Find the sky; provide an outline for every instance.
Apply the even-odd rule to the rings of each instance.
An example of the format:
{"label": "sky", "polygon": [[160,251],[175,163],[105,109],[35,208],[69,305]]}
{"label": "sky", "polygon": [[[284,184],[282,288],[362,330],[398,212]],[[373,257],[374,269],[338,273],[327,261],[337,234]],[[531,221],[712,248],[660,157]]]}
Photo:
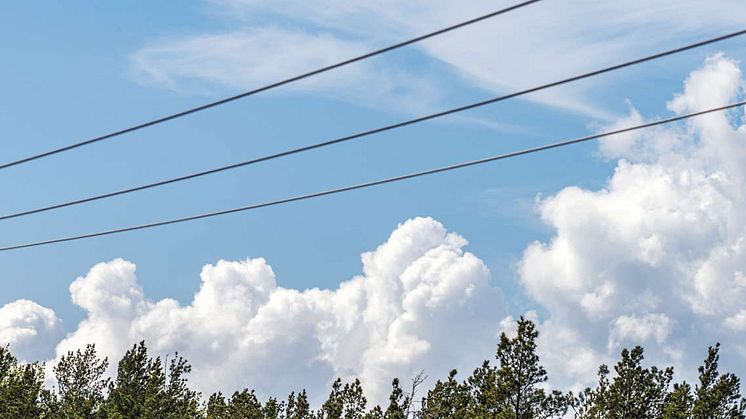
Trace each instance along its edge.
{"label": "sky", "polygon": [[[672,126],[371,189],[201,221],[71,243],[0,253],[0,343],[9,343],[24,360],[53,360],[65,351],[95,341],[104,355],[115,358],[138,339],[147,339],[156,353],[185,353],[204,392],[252,385],[263,395],[284,394],[301,385],[318,395],[336,377],[361,377],[373,400],[382,398],[391,376],[406,377],[424,368],[437,378],[454,366],[466,372],[491,355],[499,332],[510,330],[511,319],[525,314],[539,322],[544,359],[553,383],[568,388],[591,384],[598,364],[612,361],[622,346],[640,343],[649,348],[650,360],[693,372],[708,344],[723,340],[723,364],[746,375],[746,300],[745,135],[743,110]],[[4,214],[176,176],[364,130],[548,82],[746,27],[741,0],[604,2],[572,0],[545,1],[322,76],[121,137],[0,172],[0,212]],[[221,98],[507,6],[512,2],[383,1],[369,4],[340,1],[199,0],[171,2],[8,4],[0,14],[0,114],[2,161],[9,161]],[[426,169],[724,104],[744,96],[745,39],[735,39],[544,92],[348,143],[135,194],[0,222],[3,246],[212,211]]]}

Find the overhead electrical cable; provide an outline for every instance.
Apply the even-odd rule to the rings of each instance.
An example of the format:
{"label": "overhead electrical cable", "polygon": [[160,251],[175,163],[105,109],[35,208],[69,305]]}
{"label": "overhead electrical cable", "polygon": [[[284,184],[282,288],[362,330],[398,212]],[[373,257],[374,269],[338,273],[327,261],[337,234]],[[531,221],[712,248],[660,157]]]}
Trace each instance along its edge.
{"label": "overhead electrical cable", "polygon": [[292,83],[379,55],[479,22],[513,11],[543,0],[528,0],[496,11],[401,42],[358,56],[261,87],[215,101],[119,130],[96,137],[6,163],[0,165],[0,170],[68,151],[146,128],[202,111]]}
{"label": "overhead electrical cable", "polygon": [[299,201],[386,184],[478,165],[486,163],[539,152],[589,141],[595,139],[611,136],[650,127],[666,124],[702,115],[734,108],[746,105],[746,100],[719,107],[677,116],[634,126],[529,148],[479,159],[383,179],[301,195],[234,208],[145,224],[79,235],[15,245],[0,247],[0,252],[73,241],[163,226],[214,217]]}
{"label": "overhead electrical cable", "polygon": [[155,182],[47,206],[13,213],[0,216],[0,221],[72,206],[167,185],[242,167],[287,156],[362,138],[372,135],[480,107],[580,80],[657,59],[746,34],[746,30],[731,33],[651,55],[630,61],[527,89],[431,114],[333,139],[248,160]]}

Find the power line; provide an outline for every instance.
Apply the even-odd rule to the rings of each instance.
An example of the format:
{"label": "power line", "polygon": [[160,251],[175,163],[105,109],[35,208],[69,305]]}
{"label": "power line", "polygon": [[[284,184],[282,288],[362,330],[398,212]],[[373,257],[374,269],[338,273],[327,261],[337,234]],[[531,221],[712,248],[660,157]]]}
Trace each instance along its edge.
{"label": "power line", "polygon": [[72,206],[167,185],[267,161],[357,139],[464,111],[480,107],[587,78],[631,66],[718,42],[746,34],[746,29],[736,32],[713,38],[619,64],[557,81],[531,88],[481,101],[389,125],[349,135],[318,143],[280,152],[249,160],[223,166],[151,183],[52,205],[18,212],[0,216],[0,221]]}
{"label": "power line", "polygon": [[205,104],[126,128],[76,143],[23,158],[0,165],[0,170],[64,152],[136,131],[205,110],[231,102],[320,74],[410,45],[448,32],[516,10],[543,0],[528,0],[491,13],[444,28],[389,46],[324,67],[229,97]]}
{"label": "power line", "polygon": [[4,247],[0,248],[0,252],[64,242],[75,241],[90,238],[152,228],[230,214],[299,201],[392,183],[429,175],[468,167],[561,147],[619,134],[674,122],[702,115],[746,105],[746,100],[727,105],[625,128],[548,144],[484,158],[388,178],[317,192],[225,210],[201,214],[146,224],[80,235]]}

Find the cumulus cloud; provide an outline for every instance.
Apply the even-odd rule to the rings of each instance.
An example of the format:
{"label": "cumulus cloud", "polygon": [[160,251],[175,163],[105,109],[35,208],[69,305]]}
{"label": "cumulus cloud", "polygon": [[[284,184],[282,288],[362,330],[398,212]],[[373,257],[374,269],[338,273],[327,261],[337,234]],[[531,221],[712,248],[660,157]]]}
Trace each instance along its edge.
{"label": "cumulus cloud", "polygon": [[672,322],[665,314],[655,313],[649,313],[639,316],[634,314],[630,315],[624,315],[617,317],[612,323],[608,348],[619,349],[619,342],[652,342],[657,344],[661,344],[666,341],[671,330]]}
{"label": "cumulus cloud", "polygon": [[[165,355],[179,352],[193,363],[193,382],[206,392],[229,391],[248,386],[256,389],[263,395],[280,395],[305,387],[316,398],[324,397],[334,377],[361,378],[371,400],[383,401],[388,393],[391,377],[411,377],[423,368],[435,376],[441,376],[454,366],[468,371],[492,352],[506,311],[501,293],[489,285],[489,273],[483,262],[463,249],[467,241],[430,218],[416,218],[401,224],[381,246],[362,255],[363,274],[341,283],[335,290],[310,289],[302,291],[279,286],[271,267],[261,258],[219,262],[202,268],[200,289],[187,306],[170,299],[155,301],[147,299],[137,282],[134,263],[119,259],[96,265],[86,275],[76,279],[70,287],[73,302],[86,312],[86,318],[55,348],[58,356],[94,341],[102,354],[116,360],[135,342],[144,338],[155,354]],[[13,307],[20,307],[31,302],[15,302]],[[55,319],[51,311],[34,305]]]}
{"label": "cumulus cloud", "polygon": [[[689,373],[703,353],[705,344],[724,339],[727,349],[735,353],[746,347],[744,335],[732,332],[742,328],[746,303],[746,246],[746,132],[743,119],[736,114],[716,113],[693,119],[684,125],[603,140],[599,148],[604,155],[622,158],[603,190],[591,190],[569,187],[540,201],[538,208],[543,221],[556,230],[549,242],[537,242],[528,246],[519,265],[519,277],[527,292],[548,311],[546,351],[551,328],[589,337],[572,345],[573,350],[592,351],[595,359],[611,359],[622,345],[643,344],[649,347],[653,359],[662,364],[685,364]],[[744,81],[738,63],[719,54],[707,59],[703,67],[691,73],[684,85],[684,91],[669,102],[668,108],[679,115],[729,103],[743,96]],[[630,116],[616,125],[640,122],[643,117],[633,108]],[[589,372],[575,371],[573,377],[566,377],[569,384],[583,381]],[[730,357],[731,361],[742,374],[743,359]]]}
{"label": "cumulus cloud", "polygon": [[61,329],[60,320],[55,314],[53,310],[43,307],[36,303],[28,300],[23,299],[6,304],[0,308],[0,345],[9,345],[14,355],[25,361],[33,361],[46,359],[52,355],[55,342],[60,337]]}
{"label": "cumulus cloud", "polygon": [[[208,9],[251,29],[226,35],[198,34],[146,46],[132,55],[134,72],[162,87],[173,88],[201,82],[198,86],[213,85],[246,88],[293,73],[395,42],[511,5],[515,1],[486,2],[478,0],[458,1],[402,1],[354,2],[339,0],[302,0],[281,2],[262,0],[207,0]],[[466,85],[496,92],[520,89],[566,77],[672,46],[698,36],[712,36],[712,27],[723,31],[739,29],[746,23],[746,15],[732,12],[742,7],[740,0],[720,0],[707,2],[684,0],[673,3],[665,0],[614,2],[580,0],[569,2],[545,2],[455,31],[412,47],[461,76]],[[430,64],[417,67],[415,59],[408,62],[410,73],[392,72],[385,57],[378,57],[373,62],[352,67],[370,74],[364,78],[355,70],[342,70],[339,75],[328,79],[345,87],[334,92],[322,89],[316,91],[333,95],[348,89],[357,100],[366,100],[364,95],[355,95],[356,86],[375,86],[379,93],[378,105],[399,106],[398,90],[403,88],[409,101],[400,108],[429,101],[432,107],[434,97],[422,96],[435,90],[448,94],[449,88],[465,86],[450,80],[447,84],[426,78]],[[612,119],[613,115],[596,105],[592,93],[606,82],[599,79],[532,95],[526,99],[603,119]],[[314,34],[268,27],[266,22],[279,22],[287,27],[314,27]]]}
{"label": "cumulus cloud", "polygon": [[[70,285],[72,301],[86,312],[86,318],[54,348],[59,321],[52,311],[24,299],[0,308],[0,343],[9,343],[26,358],[51,357],[95,341],[102,353],[117,360],[132,343],[144,338],[158,355],[180,352],[194,363],[194,380],[206,392],[250,386],[269,396],[304,387],[320,398],[333,378],[361,378],[372,400],[382,401],[392,376],[407,377],[424,368],[435,378],[454,367],[467,372],[494,351],[496,335],[513,327],[500,291],[489,284],[489,272],[481,260],[464,249],[467,240],[430,218],[415,218],[400,225],[380,247],[362,255],[362,273],[332,289],[296,290],[280,286],[269,264],[261,258],[219,262],[202,268],[200,289],[187,305],[171,299],[151,301],[138,284],[133,263],[119,259],[97,265]],[[722,366],[743,376],[746,372],[746,212],[746,120],[742,111],[701,116],[680,124],[601,141],[600,154],[619,161],[604,188],[594,191],[571,186],[538,201],[540,218],[555,231],[550,240],[529,244],[516,268],[523,290],[537,303],[537,311],[527,314],[540,323],[539,352],[555,386],[575,388],[592,383],[598,364],[613,362],[622,346],[643,344],[651,361],[661,365],[673,365],[690,380],[709,342],[723,341]],[[667,104],[678,115],[724,104],[744,96],[744,79],[737,62],[717,53],[686,79],[683,90]],[[637,123],[647,119],[632,107],[629,117],[613,124]]]}
{"label": "cumulus cloud", "polygon": [[725,323],[728,327],[738,332],[746,331],[746,309],[740,311],[732,316],[726,318]]}

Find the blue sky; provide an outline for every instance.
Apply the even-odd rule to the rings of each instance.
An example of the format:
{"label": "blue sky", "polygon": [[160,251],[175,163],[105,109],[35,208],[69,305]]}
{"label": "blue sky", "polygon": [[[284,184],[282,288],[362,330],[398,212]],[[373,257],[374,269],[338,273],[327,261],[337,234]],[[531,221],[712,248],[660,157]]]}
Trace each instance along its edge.
{"label": "blue sky", "polygon": [[[591,3],[577,1],[555,16],[559,1],[550,1],[370,61],[360,70],[322,76],[319,85],[280,89],[78,150],[5,170],[0,173],[0,213],[13,212],[205,169],[351,133],[523,88],[738,29],[746,21],[728,12],[735,2],[709,2],[704,14],[694,2],[682,2],[683,12],[667,21],[665,1],[641,12],[639,1],[604,12],[628,18],[608,22],[608,32],[598,31],[582,11]],[[377,188],[185,224],[77,242],[2,253],[3,280],[0,284],[0,305],[26,298],[55,310],[69,333],[86,314],[70,302],[69,283],[97,263],[120,257],[137,263],[138,281],[150,299],[173,298],[187,304],[199,287],[198,274],[204,264],[263,256],[271,265],[281,286],[298,289],[331,288],[361,272],[360,253],[377,248],[400,223],[417,216],[431,216],[469,240],[468,250],[481,258],[492,272],[491,281],[504,291],[510,313],[544,309],[523,292],[514,269],[529,243],[548,240],[555,231],[541,222],[535,208],[536,196],[551,196],[567,186],[602,189],[618,162],[599,155],[596,144],[586,144]],[[365,9],[350,18],[304,14],[304,7],[272,7],[264,2],[217,1],[178,2],[49,2],[43,7],[31,2],[8,2],[0,15],[0,43],[4,57],[0,70],[0,119],[3,162],[73,142],[242,91],[313,62],[282,62],[295,54],[292,49],[273,53],[269,48],[231,52],[229,59],[214,51],[193,57],[195,40],[207,36],[220,38],[266,28],[312,37],[321,34],[350,43],[350,51],[376,47],[510,4],[473,4],[445,17],[419,3],[397,20],[381,12],[365,25]],[[630,101],[647,118],[670,115],[665,103],[682,88],[682,81],[710,55],[721,50],[734,60],[746,57],[742,38],[596,78],[546,95],[505,102],[446,119],[424,123],[350,143],[166,187],[0,223],[2,245],[52,238],[216,210],[399,174],[591,133],[627,114]],[[242,68],[235,54],[246,54],[250,63],[268,62],[266,69]],[[480,36],[497,25],[509,35],[496,39]],[[529,23],[535,15],[536,26],[508,26],[513,18]],[[485,75],[473,70],[480,66],[507,69]],[[343,7],[330,0],[319,7]],[[459,55],[458,43],[472,46]],[[337,57],[332,50],[321,61]],[[557,52],[548,44],[557,39]],[[577,50],[561,49],[576,44]]]}
{"label": "blue sky", "polygon": [[[359,272],[359,252],[375,247],[396,224],[417,215],[432,216],[470,239],[472,251],[484,257],[499,282],[512,286],[511,267],[528,242],[546,237],[547,232],[528,212],[537,194],[549,194],[567,185],[599,186],[609,174],[611,165],[593,156],[594,145],[585,145],[347,195],[155,230],[2,254],[6,277],[1,286],[5,301],[31,297],[55,308],[71,323],[78,313],[68,304],[67,283],[97,262],[121,257],[137,261],[144,288],[154,297],[172,296],[184,300],[196,291],[195,275],[201,265],[217,260],[262,256],[270,261],[284,284],[297,288],[330,286]],[[3,81],[2,118],[5,160],[83,139],[239,91],[214,87],[210,95],[192,95],[143,86],[132,79],[129,55],[155,40],[204,31],[223,31],[236,24],[211,15],[202,2],[186,2],[176,8],[170,3],[92,5],[83,1],[48,5],[42,11],[31,4],[17,3],[4,7],[2,33],[6,63],[0,70]],[[111,200],[3,222],[2,234],[7,244],[109,228],[223,208],[455,162],[587,133],[593,118],[518,100],[467,113],[515,129],[499,130],[457,120],[431,122],[357,142]],[[412,115],[306,94],[279,93],[260,96],[80,150],[7,170],[0,180],[5,196],[1,209],[6,212],[44,205],[207,168],[397,121]],[[727,50],[733,41],[604,77],[603,93],[594,91],[593,98],[611,112],[624,113],[628,99],[641,108],[663,114],[662,106],[691,66],[713,51]],[[425,71],[448,88],[447,107],[495,95],[464,82],[443,64],[427,59],[416,47],[374,59]],[[644,53],[659,50],[652,44]]]}
{"label": "blue sky", "polygon": [[[544,232],[524,212],[538,192],[553,192],[567,183],[587,182],[589,172],[597,180],[606,176],[603,163],[590,156],[592,147],[583,146],[534,159],[530,158],[296,205],[121,236],[3,254],[6,275],[2,291],[7,301],[30,297],[59,309],[66,319],[75,317],[66,290],[70,280],[84,273],[94,263],[122,256],[137,261],[145,289],[153,295],[187,298],[195,291],[198,268],[219,258],[232,259],[259,256],[269,259],[285,284],[295,287],[331,286],[359,272],[359,252],[375,247],[396,224],[416,215],[431,215],[470,238],[475,252],[494,255],[492,269],[510,275],[509,265],[527,242]],[[209,97],[181,94],[141,86],[130,78],[128,56],[151,40],[197,30],[221,30],[224,22],[204,16],[203,5],[196,1],[177,11],[169,4],[155,2],[147,7],[92,7],[84,3],[51,6],[41,15],[29,5],[18,4],[6,9],[2,35],[9,55],[2,70],[5,82],[2,118],[6,129],[3,155],[10,158],[60,145],[205,102]],[[516,132],[502,132],[466,123],[434,122],[377,136],[367,140],[130,196],[5,222],[1,228],[8,244],[218,209],[425,168],[536,144],[551,138],[585,133],[588,120],[513,102],[470,113],[517,126]],[[307,95],[274,94],[257,97],[85,149],[8,170],[3,180],[3,212],[28,208],[232,162],[389,123],[410,116]],[[414,50],[393,54],[378,60],[403,60],[417,67],[442,67],[424,60]],[[488,96],[489,92],[468,87],[447,101],[455,105]],[[454,77],[445,69],[435,68],[446,83]],[[220,89],[213,97],[236,91]]]}

